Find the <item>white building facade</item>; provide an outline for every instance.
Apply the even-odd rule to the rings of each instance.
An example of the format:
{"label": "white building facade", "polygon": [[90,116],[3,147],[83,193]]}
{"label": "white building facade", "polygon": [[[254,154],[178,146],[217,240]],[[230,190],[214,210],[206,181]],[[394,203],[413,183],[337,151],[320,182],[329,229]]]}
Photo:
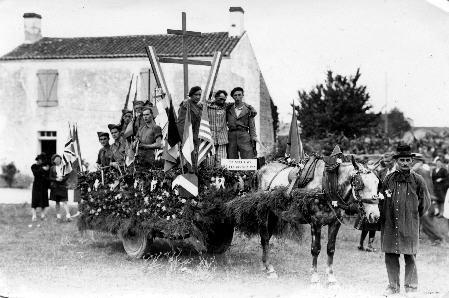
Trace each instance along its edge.
{"label": "white building facade", "polygon": [[[28,172],[35,156],[40,152],[59,153],[63,151],[64,143],[68,137],[68,122],[77,123],[83,159],[94,165],[99,147],[96,131],[107,131],[107,124],[119,122],[132,75],[139,75],[137,87],[133,84],[130,101],[134,98],[135,90],[137,89],[137,99],[146,100],[155,88],[155,83],[150,71],[150,64],[145,52],[145,46],[154,46],[158,55],[168,57],[180,57],[180,37],[167,35],[128,36],[89,38],[49,38],[40,36],[40,16],[35,14],[24,14],[26,42],[0,58],[0,102],[3,107],[0,112],[0,164],[13,161],[21,171]],[[188,45],[189,57],[202,60],[212,60],[213,53],[219,49],[224,55],[215,86],[215,90],[222,89],[229,91],[239,85],[245,89],[245,102],[253,105],[258,112],[256,119],[257,132],[262,143],[269,148],[274,146],[273,120],[271,114],[271,98],[264,81],[247,33],[243,29],[243,9],[234,7],[230,9],[231,19],[231,28],[229,32],[205,33],[201,39],[194,40]],[[183,72],[181,64],[161,64],[176,110],[183,97]],[[189,86],[205,85],[209,70],[207,66],[189,66]]]}

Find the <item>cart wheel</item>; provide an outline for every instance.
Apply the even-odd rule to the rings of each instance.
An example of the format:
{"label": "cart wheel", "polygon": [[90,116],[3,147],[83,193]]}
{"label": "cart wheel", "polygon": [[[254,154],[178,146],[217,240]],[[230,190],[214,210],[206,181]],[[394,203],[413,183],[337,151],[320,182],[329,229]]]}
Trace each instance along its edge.
{"label": "cart wheel", "polygon": [[213,254],[221,254],[228,250],[232,242],[234,230],[234,225],[230,223],[224,222],[226,223],[216,223],[211,227],[211,231],[208,231],[206,247],[207,247],[207,252]]}
{"label": "cart wheel", "polygon": [[139,259],[143,257],[148,253],[151,242],[148,238],[147,234],[141,233],[137,233],[133,234],[128,232],[126,235],[120,234],[120,238],[122,242],[124,248],[129,257]]}

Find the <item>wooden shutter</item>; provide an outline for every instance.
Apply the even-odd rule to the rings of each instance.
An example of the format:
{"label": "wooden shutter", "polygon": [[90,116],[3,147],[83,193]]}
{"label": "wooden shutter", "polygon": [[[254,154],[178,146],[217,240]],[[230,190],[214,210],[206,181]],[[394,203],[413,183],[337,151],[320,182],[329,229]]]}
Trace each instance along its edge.
{"label": "wooden shutter", "polygon": [[58,70],[39,70],[37,74],[38,84],[38,99],[37,101],[39,106],[56,106],[58,103],[57,91],[58,83]]}

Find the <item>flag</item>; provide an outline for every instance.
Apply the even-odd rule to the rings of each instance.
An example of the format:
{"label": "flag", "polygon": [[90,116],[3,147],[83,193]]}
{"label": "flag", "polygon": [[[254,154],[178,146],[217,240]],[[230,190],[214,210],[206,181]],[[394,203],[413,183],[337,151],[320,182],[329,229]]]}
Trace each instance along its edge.
{"label": "flag", "polygon": [[191,120],[190,111],[190,105],[187,105],[186,117],[185,120],[183,137],[182,142],[182,153],[186,161],[193,167],[192,154],[194,151],[193,133]]}
{"label": "flag", "polygon": [[172,189],[178,186],[179,195],[182,197],[194,197],[198,196],[198,177],[194,174],[190,173],[186,173],[186,174],[179,175],[173,180],[172,185]]}
{"label": "flag", "polygon": [[78,163],[74,163],[76,164],[78,168],[77,169],[78,171],[82,171],[82,161],[80,145],[78,133],[77,124],[75,123],[72,128],[73,128],[72,136],[74,143],[74,149],[77,161],[78,161]]}
{"label": "flag", "polygon": [[165,160],[164,165],[164,170],[165,172],[176,166],[179,156],[179,150],[178,145],[181,141],[177,127],[176,123],[177,121],[172,101],[169,102],[169,107],[165,109],[168,121],[167,126],[167,134],[165,140],[166,140],[164,148],[163,159]]}
{"label": "flag", "polygon": [[62,158],[63,170],[64,175],[68,174],[73,171],[72,170],[72,164],[76,159],[75,148],[71,129],[69,125],[69,136],[67,141],[64,146],[64,150]]}
{"label": "flag", "polygon": [[290,157],[290,158],[294,159],[298,161],[304,158],[304,155],[302,143],[300,138],[298,125],[297,120],[296,112],[295,110],[295,106],[293,103],[293,112],[292,117],[289,134],[287,144],[290,145],[289,150],[287,153]]}
{"label": "flag", "polygon": [[212,138],[212,134],[211,133],[209,120],[208,116],[207,105],[204,105],[203,108],[201,120],[200,124],[198,138],[199,136],[200,142],[198,153],[198,165],[200,165],[202,161],[206,159],[209,154],[214,154],[215,152],[214,142]]}

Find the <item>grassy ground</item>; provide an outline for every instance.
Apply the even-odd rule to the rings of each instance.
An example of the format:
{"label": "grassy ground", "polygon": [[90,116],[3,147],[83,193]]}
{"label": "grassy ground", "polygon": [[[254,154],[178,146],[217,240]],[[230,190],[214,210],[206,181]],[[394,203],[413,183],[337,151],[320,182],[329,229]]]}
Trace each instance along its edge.
{"label": "grassy ground", "polygon": [[[229,251],[221,256],[210,256],[178,255],[171,253],[158,253],[146,260],[132,260],[126,256],[119,240],[111,235],[96,233],[79,234],[74,223],[56,223],[53,209],[49,220],[30,227],[29,205],[12,205],[2,204],[0,208],[0,295],[14,297],[136,297],[141,294],[150,297],[332,297],[380,297],[387,283],[386,273],[382,252],[368,253],[356,250],[359,233],[348,226],[344,226],[339,235],[335,260],[335,270],[340,287],[328,289],[325,285],[325,239],[319,262],[319,269],[322,276],[321,287],[311,288],[309,284],[311,262],[309,236],[305,236],[301,243],[275,238],[272,247],[273,262],[279,274],[279,280],[267,279],[260,269],[260,250],[257,238],[250,238],[237,234]],[[420,297],[441,297],[449,291],[449,258],[447,246],[432,247],[427,240],[423,240],[418,257],[418,269],[420,281]]]}

